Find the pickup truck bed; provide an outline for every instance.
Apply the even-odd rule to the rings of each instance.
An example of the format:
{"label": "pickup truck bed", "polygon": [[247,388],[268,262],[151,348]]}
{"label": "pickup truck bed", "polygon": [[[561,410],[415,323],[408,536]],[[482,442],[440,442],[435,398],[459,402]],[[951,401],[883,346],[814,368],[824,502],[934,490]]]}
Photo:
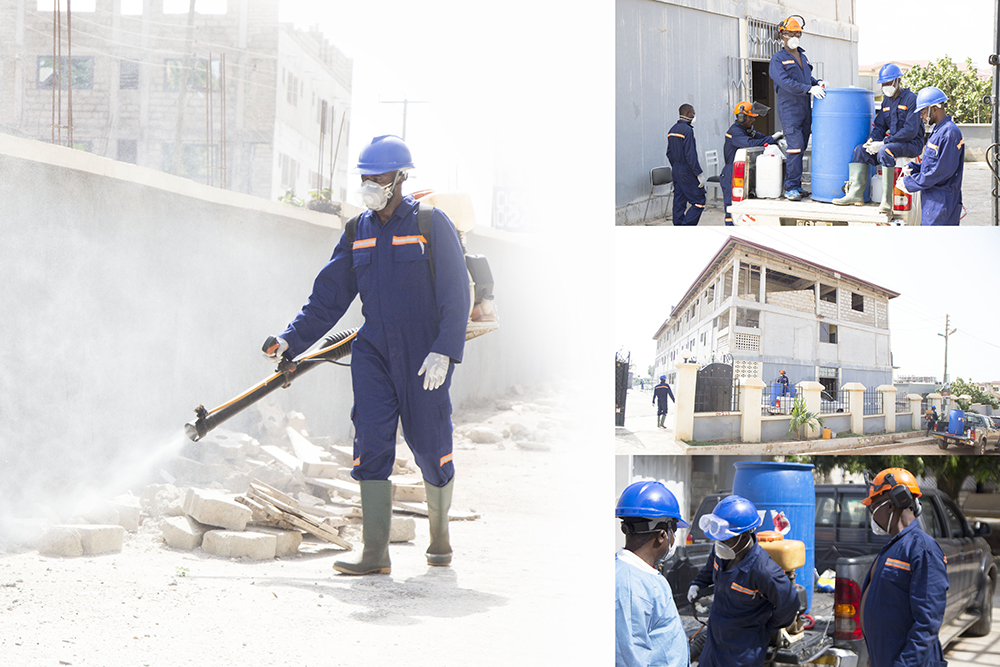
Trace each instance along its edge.
{"label": "pickup truck bed", "polygon": [[730,208],[735,225],[832,226],[849,225],[900,226],[906,224],[901,220],[892,218],[890,214],[879,211],[878,204],[839,206],[833,204],[806,199],[799,201],[790,201],[782,199],[748,199],[732,204]]}

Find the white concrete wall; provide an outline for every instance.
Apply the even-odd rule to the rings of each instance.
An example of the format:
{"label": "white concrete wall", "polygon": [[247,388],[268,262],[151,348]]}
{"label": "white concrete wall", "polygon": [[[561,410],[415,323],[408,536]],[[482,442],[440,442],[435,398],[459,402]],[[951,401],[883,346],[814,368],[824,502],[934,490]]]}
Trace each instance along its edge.
{"label": "white concrete wall", "polygon": [[[75,481],[78,469],[104,469],[123,458],[140,457],[178,437],[199,402],[211,410],[272,373],[274,366],[259,353],[264,338],[281,332],[308,296],[316,273],[327,261],[341,233],[337,218],[198,184],[180,178],[51,145],[0,135],[0,286],[0,495],[8,504],[24,487]],[[488,255],[495,279],[502,329],[468,343],[464,362],[456,371],[452,392],[455,405],[504,393],[513,384],[531,385],[563,373],[571,349],[558,309],[548,307],[562,283],[524,268],[545,264],[532,248],[549,246],[487,229],[469,236],[470,251]],[[331,366],[316,369],[272,396],[286,408],[304,412],[310,432],[349,442],[352,396],[349,370]],[[357,300],[336,330],[360,324],[360,309]],[[231,426],[246,427],[240,417]]]}

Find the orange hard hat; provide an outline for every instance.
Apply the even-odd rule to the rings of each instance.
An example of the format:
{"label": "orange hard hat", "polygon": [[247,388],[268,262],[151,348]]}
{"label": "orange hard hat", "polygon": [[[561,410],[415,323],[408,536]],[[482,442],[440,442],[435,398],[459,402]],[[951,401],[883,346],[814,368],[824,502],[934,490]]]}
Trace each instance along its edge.
{"label": "orange hard hat", "polygon": [[778,28],[779,32],[783,31],[792,32],[800,32],[804,29],[805,22],[804,18],[798,15],[792,15],[780,22]]}
{"label": "orange hard hat", "polygon": [[735,115],[742,113],[746,114],[750,116],[757,117],[758,114],[753,112],[753,106],[751,102],[745,101],[740,101],[736,106],[734,110]]}
{"label": "orange hard hat", "polygon": [[920,497],[921,493],[915,477],[908,471],[902,468],[890,468],[882,471],[875,476],[868,484],[868,497],[861,502],[865,507],[870,505],[874,497],[899,485],[905,486],[910,492],[914,498]]}

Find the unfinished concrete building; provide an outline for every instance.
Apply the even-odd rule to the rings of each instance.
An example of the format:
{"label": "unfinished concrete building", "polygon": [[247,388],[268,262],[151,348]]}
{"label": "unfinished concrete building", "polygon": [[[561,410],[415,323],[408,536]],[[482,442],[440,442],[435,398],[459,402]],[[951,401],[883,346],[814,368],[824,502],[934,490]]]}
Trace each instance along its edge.
{"label": "unfinished concrete building", "polygon": [[697,278],[654,336],[656,343],[656,375],[665,374],[673,382],[676,364],[686,359],[703,364],[714,362],[732,363],[734,377],[760,379],[770,384],[784,368],[792,384],[805,380],[819,381],[831,395],[847,382],[859,382],[869,388],[892,383],[888,301],[900,294],[841,272],[752,242],[731,237]]}
{"label": "unfinished concrete building", "polygon": [[333,201],[343,201],[346,193],[352,62],[318,32],[306,32],[278,22],[278,0],[75,0],[71,17],[65,9],[55,13],[53,0],[13,0],[0,5],[0,132],[60,144],[272,200],[291,189],[302,198],[310,189],[331,188]]}

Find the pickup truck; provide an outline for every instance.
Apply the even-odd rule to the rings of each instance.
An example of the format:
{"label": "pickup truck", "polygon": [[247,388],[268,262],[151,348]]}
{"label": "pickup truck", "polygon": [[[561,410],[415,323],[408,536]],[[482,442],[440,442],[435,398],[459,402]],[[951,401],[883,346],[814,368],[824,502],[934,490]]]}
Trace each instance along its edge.
{"label": "pickup truck", "polygon": [[996,429],[992,420],[987,416],[959,410],[951,410],[948,419],[940,419],[936,424],[932,434],[938,441],[938,445],[942,450],[946,450],[950,444],[972,446],[976,455],[983,455],[989,444],[997,445],[1000,438],[1000,430]]}
{"label": "pickup truck", "polygon": [[897,190],[894,197],[893,212],[879,212],[879,205],[875,203],[840,206],[807,198],[800,201],[791,201],[784,199],[761,199],[755,197],[756,185],[755,161],[764,151],[764,147],[750,147],[737,150],[733,164],[731,213],[735,225],[750,226],[830,226],[853,225],[888,226],[920,225],[919,192],[909,196]]}
{"label": "pickup truck", "polygon": [[[985,537],[990,534],[990,526],[983,524],[970,525],[957,505],[946,495],[934,489],[922,489],[920,500],[923,510],[918,520],[922,529],[937,540],[946,557],[949,585],[945,615],[939,634],[940,643],[945,647],[963,633],[973,636],[984,636],[991,631],[992,601],[997,582],[997,568]],[[836,564],[834,646],[824,659],[826,664],[841,667],[868,667],[867,647],[862,634],[859,612],[863,583],[877,556],[871,555],[839,559]]]}

